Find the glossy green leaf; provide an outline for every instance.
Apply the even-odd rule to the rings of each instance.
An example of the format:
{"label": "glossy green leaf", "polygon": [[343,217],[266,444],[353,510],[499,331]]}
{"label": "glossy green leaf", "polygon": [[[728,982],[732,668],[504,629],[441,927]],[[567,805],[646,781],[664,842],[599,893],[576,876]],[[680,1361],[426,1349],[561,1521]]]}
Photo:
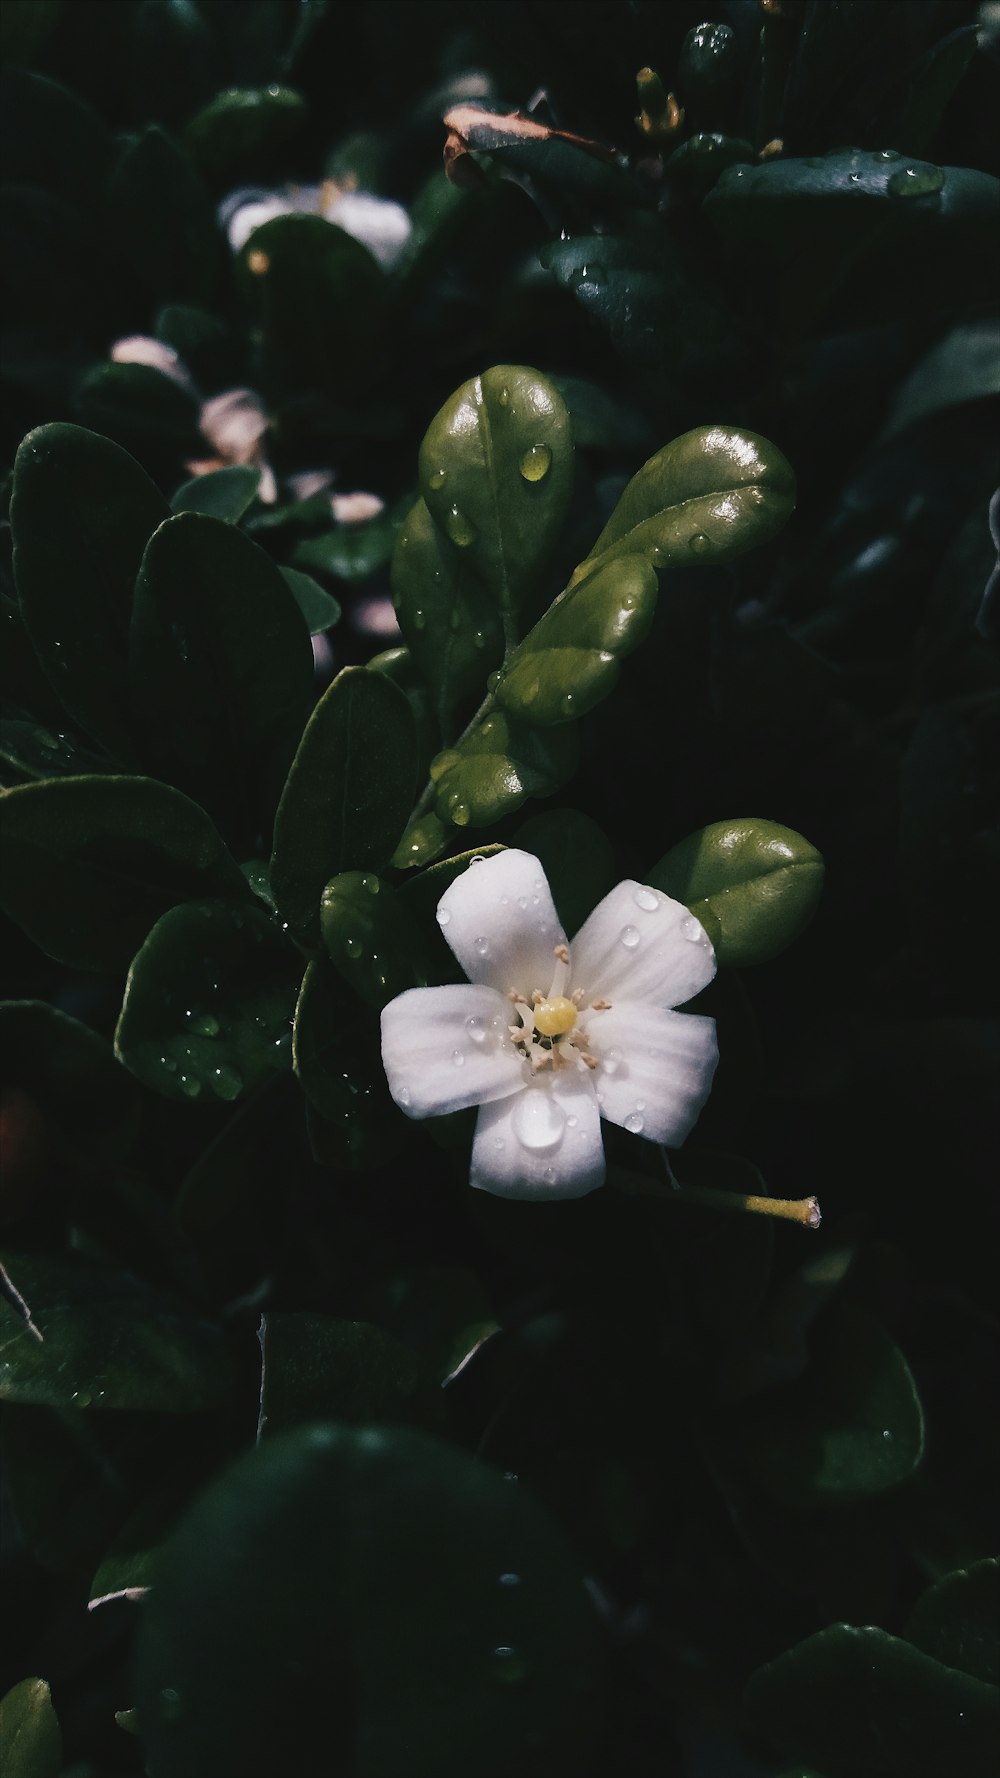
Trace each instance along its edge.
{"label": "glossy green leaf", "polygon": [[837,1303],[820,1319],[812,1333],[809,1365],[802,1380],[753,1397],[733,1430],[740,1462],[770,1497],[794,1504],[844,1502],[881,1494],[908,1480],[920,1466],[924,1449],[924,1421],[920,1398],[904,1356],[878,1323],[856,1306]]}
{"label": "glossy green leaf", "polygon": [[575,200],[587,206],[636,201],[639,194],[630,184],[624,157],[615,149],[552,127],[522,113],[498,114],[472,103],[457,105],[442,120],[450,133],[445,159],[446,170],[457,184],[472,183],[478,175],[463,170],[474,157],[486,157],[517,183],[524,181],[528,192],[541,188],[559,204]]}
{"label": "glossy green leaf", "polygon": [[367,249],[335,225],[315,216],[297,214],[277,217],[253,231],[237,262],[239,281],[251,326],[259,336],[261,375],[269,394],[322,390],[330,399],[341,403],[368,389],[387,316],[387,283],[380,267]]}
{"label": "glossy green leaf", "polygon": [[682,45],[676,73],[676,84],[688,127],[717,128],[727,124],[739,82],[742,56],[738,40],[732,27],[725,23],[709,23],[697,24],[687,32]]}
{"label": "glossy green leaf", "polygon": [[62,1766],[62,1736],[47,1681],[37,1678],[28,1678],[15,1685],[0,1701],[0,1761],[6,1778],[57,1778]]}
{"label": "glossy green leaf", "polygon": [[596,905],[619,881],[621,875],[610,840],[596,821],[572,807],[541,811],[527,818],[514,832],[510,843],[540,858],[564,931],[571,937],[576,934]]}
{"label": "glossy green leaf", "polygon": [[462,556],[502,613],[515,611],[536,578],[562,528],[572,495],[574,455],[570,416],[555,386],[538,372],[522,366],[497,365],[461,386],[446,402],[428,428],[420,450],[420,491],[435,526]]}
{"label": "glossy green leaf", "polygon": [[724,172],[733,166],[750,162],[754,159],[752,144],[743,138],[736,138],[713,132],[696,132],[672,151],[665,162],[665,172],[702,194],[711,189]]}
{"label": "glossy green leaf", "polygon": [[367,1003],[378,1009],[404,990],[427,982],[421,934],[410,917],[406,905],[390,886],[373,873],[348,872],[331,879],[322,892],[320,915],[322,938],[331,961],[349,987]]}
{"label": "glossy green leaf", "polygon": [[321,1163],[355,1171],[379,1166],[398,1155],[406,1141],[406,1120],[390,1098],[382,1064],[377,1019],[359,1008],[357,1000],[324,958],[311,963],[305,972],[295,1014],[293,1045],[295,1072],[319,1120],[312,1147]]}
{"label": "glossy green leaf", "polygon": [[322,634],[334,626],[340,619],[342,612],[340,603],[310,576],[296,569],[281,567],[280,574],[294,597],[311,635]]}
{"label": "glossy green leaf", "polygon": [[575,571],[570,587],[610,559],[641,554],[658,570],[675,564],[708,565],[726,561],[769,540],[786,523],[795,505],[795,481],[789,464],[773,444],[755,434],[724,426],[703,426],[686,433],[656,453],[631,480],[586,560]]}
{"label": "glossy green leaf", "polygon": [[361,1778],[396,1778],[404,1770],[438,1778],[507,1778],[515,1766],[531,1778],[588,1778],[595,1768],[601,1705],[595,1622],[580,1575],[560,1528],[517,1484],[459,1451],[413,1431],[317,1425],[267,1440],[224,1475],[193,1509],[170,1544],[162,1580],[147,1603],[140,1632],[137,1699],[147,1760],[162,1778],[243,1778],[249,1770],[293,1771],[302,1778],[348,1769]]}
{"label": "glossy green leaf", "polygon": [[413,716],[404,694],[383,675],[346,667],[334,680],[318,703],[304,731],[276,814],[270,883],[278,909],[296,935],[313,944],[319,940],[319,898],[326,882],[345,869],[379,869],[392,854],[415,796],[416,781]]}
{"label": "glossy green leaf", "polygon": [[946,1576],[922,1595],[908,1617],[904,1633],[907,1641],[947,1667],[958,1669],[974,1678],[996,1685],[1000,1674],[1000,1561],[987,1559]]}
{"label": "glossy green leaf", "polygon": [[170,512],[162,496],[137,463],[114,443],[78,427],[59,423],[36,428],[21,444],[15,461],[11,516],[14,538],[14,564],[22,613],[31,641],[64,705],[86,730],[128,761],[131,749],[126,683],[128,633],[134,582],[148,537]]}
{"label": "glossy green leaf", "polygon": [[611,692],[620,674],[620,663],[647,635],[653,619],[658,591],[657,575],[644,554],[613,554],[595,572],[570,587],[558,598],[510,656],[495,690],[498,703],[510,716],[544,726],[566,722],[584,714]]}
{"label": "glossy green leaf", "polygon": [[436,786],[435,809],[441,819],[459,827],[487,825],[514,811],[530,796],[546,796],[561,788],[572,775],[578,760],[578,730],[569,722],[549,731],[530,726],[495,708],[464,737],[460,746],[438,755],[430,770]]}
{"label": "glossy green leaf", "polygon": [[223,245],[208,192],[184,154],[161,129],[152,124],[126,146],[109,180],[106,197],[110,222],[120,251],[149,296],[158,302],[209,303],[222,263]]}
{"label": "glossy green leaf", "polygon": [[55,777],[87,775],[111,770],[111,762],[100,756],[71,734],[26,717],[4,716],[0,718],[0,770],[9,784],[25,783]]}
{"label": "glossy green leaf", "polygon": [[184,512],[201,514],[236,525],[254,501],[260,485],[260,470],[242,465],[232,465],[187,479],[171,496],[170,507],[174,515]]}
{"label": "glossy green leaf", "polygon": [[132,1133],[137,1112],[136,1093],[131,1079],[117,1063],[107,1040],[73,1017],[39,1000],[0,1001],[0,1079],[25,1091],[44,1114],[47,1135],[66,1156],[108,1158],[122,1151]]}
{"label": "glossy green leaf", "polygon": [[394,867],[403,870],[419,868],[430,864],[446,851],[449,841],[449,828],[431,811],[408,825],[393,855],[391,862]]}
{"label": "glossy green leaf", "polygon": [[752,1717],[785,1758],[815,1763],[828,1778],[914,1778],[914,1774],[962,1773],[962,1778],[988,1778],[994,1770],[1000,1699],[997,1689],[945,1666],[880,1629],[835,1624],[793,1647],[753,1674],[745,1699]]}
{"label": "glossy green leaf", "polygon": [[394,610],[415,664],[432,692],[433,706],[442,730],[446,726],[457,702],[482,691],[487,677],[498,666],[503,654],[503,625],[491,590],[480,580],[466,554],[434,524],[425,501],[420,499],[412,509],[398,538],[391,569]]}
{"label": "glossy green leaf", "polygon": [[575,442],[579,447],[616,456],[620,453],[636,456],[648,448],[650,440],[649,421],[639,408],[617,398],[595,381],[579,377],[560,377],[553,379],[570,412]]}
{"label": "glossy green leaf", "polygon": [[296,955],[266,913],[251,903],[189,902],[171,909],[155,925],[132,962],[115,1036],[115,1052],[121,1062],[145,1084],[169,1098],[188,1102],[202,1094],[231,1102],[289,1066],[291,1057],[291,1023],[297,988]]}
{"label": "glossy green leaf", "polygon": [[302,731],[312,692],[313,668],[307,626],[277,567],[259,546],[233,526],[202,515],[183,513],[167,521],[148,542],[136,584],[130,641],[129,680],[137,724],[143,727],[148,753],[165,776],[204,802],[220,823],[250,845],[273,804]]}
{"label": "glossy green leaf", "polygon": [[720,965],[741,967],[769,960],[794,940],[813,916],[823,888],[824,868],[822,857],[801,834],[755,817],[712,823],[677,844],[644,877],[650,884],[689,906],[710,936]]}
{"label": "glossy green leaf", "polygon": [[0,903],[40,947],[61,962],[80,969],[125,969],[157,918],[176,903],[213,893],[244,900],[249,893],[242,875],[205,812],[178,791],[145,777],[108,776],[71,778],[21,786],[0,794],[0,830],[3,836],[5,867]]}
{"label": "glossy green leaf", "polygon": [[273,85],[261,88],[231,88],[219,94],[192,117],[184,130],[183,144],[202,173],[213,184],[249,178],[268,169],[269,156],[299,132],[307,121],[307,109],[302,96],[288,87]]}
{"label": "glossy green leaf", "polygon": [[[405,503],[395,503],[369,518],[355,522],[340,522],[330,526],[330,509],[328,499],[325,503],[324,529],[295,543],[292,560],[297,568],[325,573],[352,584],[364,582],[385,566],[391,556],[405,511]],[[293,509],[288,515],[290,522],[296,516]]]}
{"label": "glossy green leaf", "polygon": [[0,1304],[0,1400],[51,1407],[174,1413],[205,1411],[225,1400],[234,1380],[228,1352],[218,1328],[194,1315],[188,1307],[142,1284],[126,1272],[94,1265],[75,1258],[6,1253],[1,1263],[7,1293]]}
{"label": "glossy green leaf", "polygon": [[271,1436],[290,1427],[324,1419],[346,1424],[387,1423],[409,1417],[418,1383],[418,1365],[412,1352],[372,1323],[309,1313],[268,1312],[262,1316],[258,1333],[261,1347],[260,1434]]}

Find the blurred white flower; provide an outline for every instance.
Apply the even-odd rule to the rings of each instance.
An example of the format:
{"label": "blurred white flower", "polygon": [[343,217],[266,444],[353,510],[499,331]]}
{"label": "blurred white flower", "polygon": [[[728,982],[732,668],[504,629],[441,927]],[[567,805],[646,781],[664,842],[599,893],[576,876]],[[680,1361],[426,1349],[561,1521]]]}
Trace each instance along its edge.
{"label": "blurred white flower", "polygon": [[316,185],[288,185],[275,189],[244,188],[228,195],[217,212],[234,253],[240,252],[256,229],[280,215],[303,214],[318,216],[335,224],[363,244],[385,270],[392,270],[404,252],[413,228],[406,210],[396,202],[328,180]]}

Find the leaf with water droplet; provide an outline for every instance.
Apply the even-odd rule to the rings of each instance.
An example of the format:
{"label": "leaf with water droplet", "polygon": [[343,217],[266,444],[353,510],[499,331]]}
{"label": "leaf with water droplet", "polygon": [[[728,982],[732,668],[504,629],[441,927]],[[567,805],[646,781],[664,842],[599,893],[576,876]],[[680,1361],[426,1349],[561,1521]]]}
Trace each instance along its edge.
{"label": "leaf with water droplet", "polygon": [[[229,1102],[289,1067],[288,1049],[273,1040],[290,1028],[297,988],[296,954],[261,907],[216,901],[180,905],[158,921],[133,961],[115,1036],[115,1053],[130,1071],[155,1091],[175,1100],[210,1096]],[[184,1009],[201,1008],[190,1020]],[[210,981],[206,956],[212,959]]]}
{"label": "leaf with water droplet", "polygon": [[[368,1004],[378,1009],[405,989],[423,984],[429,979],[422,958],[422,936],[400,897],[389,886],[358,872],[344,872],[332,879],[323,890],[320,911],[320,924],[324,944],[331,961],[350,987]],[[372,894],[372,881],[378,888],[377,896]]]}
{"label": "leaf with water droplet", "polygon": [[309,1130],[314,1156],[321,1164],[356,1171],[381,1166],[396,1157],[405,1146],[407,1121],[390,1098],[382,1064],[376,1011],[363,1005],[326,958],[318,958],[306,968],[295,1010],[293,1056],[295,1073],[309,1101],[312,1114]]}
{"label": "leaf with water droplet", "polygon": [[392,565],[392,589],[397,618],[408,643],[414,664],[430,688],[441,731],[447,731],[454,705],[480,691],[488,672],[498,664],[504,651],[501,618],[492,594],[479,578],[467,552],[457,549],[433,521],[425,501],[419,500],[411,510],[404,525]]}
{"label": "leaf with water droplet", "polygon": [[740,967],[769,960],[794,940],[813,917],[822,890],[824,867],[821,855],[803,836],[769,821],[747,818],[713,823],[676,844],[645,876],[645,881],[688,906],[711,938],[719,964]]}
{"label": "leaf with water droplet", "polygon": [[579,747],[577,726],[568,722],[553,730],[530,727],[500,709],[494,709],[466,734],[456,752],[456,761],[437,779],[434,809],[441,820],[461,826],[482,826],[495,821],[520,806],[529,796],[548,796],[568,781],[577,763]]}
{"label": "leaf with water droplet", "polygon": [[586,713],[612,690],[620,674],[620,661],[644,639],[652,622],[658,591],[657,575],[642,554],[613,556],[583,581],[569,587],[544,614],[512,654],[497,686],[497,700],[503,709],[525,722],[549,726]]}
{"label": "leaf with water droplet", "polygon": [[26,1678],[11,1688],[0,1700],[0,1746],[3,1750],[5,1778],[58,1778],[63,1762],[63,1741],[48,1682],[40,1678]]}

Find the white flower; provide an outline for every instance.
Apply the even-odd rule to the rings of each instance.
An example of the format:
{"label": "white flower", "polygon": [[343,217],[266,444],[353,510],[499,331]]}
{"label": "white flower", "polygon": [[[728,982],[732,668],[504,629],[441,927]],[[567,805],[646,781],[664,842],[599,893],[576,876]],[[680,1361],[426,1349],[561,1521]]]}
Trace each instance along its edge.
{"label": "white flower", "polygon": [[473,864],[443,893],[436,919],[470,983],[407,990],[382,1012],[382,1055],[392,1097],[408,1116],[421,1118],[479,1105],[470,1183],[493,1194],[517,1198],[580,1197],[601,1185],[606,1177],[600,1117],[668,1147],[680,1145],[693,1126],[709,1092],[718,1057],[714,1019],[672,1010],[704,988],[716,973],[714,951],[702,926],[681,903],[635,881],[623,881],[597,906],[569,947],[538,858],[514,848]]}
{"label": "white flower", "polygon": [[290,185],[270,190],[247,188],[231,193],[219,207],[218,220],[226,232],[234,254],[240,252],[256,229],[278,216],[293,214],[313,214],[333,223],[362,243],[385,270],[392,270],[405,253],[413,228],[406,210],[396,202],[329,180],[317,185]]}

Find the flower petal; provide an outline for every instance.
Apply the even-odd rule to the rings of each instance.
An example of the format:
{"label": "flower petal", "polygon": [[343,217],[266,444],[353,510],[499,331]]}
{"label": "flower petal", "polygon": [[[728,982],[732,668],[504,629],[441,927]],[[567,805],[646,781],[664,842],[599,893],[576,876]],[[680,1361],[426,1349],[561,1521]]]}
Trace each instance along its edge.
{"label": "flower petal", "polygon": [[679,1146],[690,1132],[708,1096],[718,1059],[714,1018],[662,1009],[645,1003],[620,1000],[609,1010],[590,1017],[591,1047],[600,1064],[595,1081],[602,1116],[632,1132],[671,1147]]}
{"label": "flower petal", "polygon": [[411,1117],[420,1118],[458,1110],[514,1094],[525,1084],[527,1065],[506,1038],[510,1007],[499,994],[480,986],[460,984],[407,990],[384,1007],[381,1017],[383,1063],[393,1099]]}
{"label": "flower petal", "polygon": [[479,1113],[472,1154],[470,1184],[496,1195],[519,1199],[576,1198],[587,1194],[604,1183],[605,1165],[597,1100],[591,1076],[583,1071],[569,1070],[555,1077],[550,1076],[501,1101],[483,1105]]}
{"label": "flower petal", "polygon": [[442,933],[469,979],[507,993],[513,988],[528,997],[536,987],[547,994],[555,970],[554,947],[566,942],[541,864],[535,856],[511,848],[472,865],[450,885],[440,899],[437,916]]}
{"label": "flower petal", "polygon": [[572,944],[572,986],[583,990],[588,1003],[598,998],[651,1002],[670,1007],[682,1004],[706,986],[716,974],[715,952],[703,927],[682,903],[637,882],[626,880],[616,886],[592,911]]}

